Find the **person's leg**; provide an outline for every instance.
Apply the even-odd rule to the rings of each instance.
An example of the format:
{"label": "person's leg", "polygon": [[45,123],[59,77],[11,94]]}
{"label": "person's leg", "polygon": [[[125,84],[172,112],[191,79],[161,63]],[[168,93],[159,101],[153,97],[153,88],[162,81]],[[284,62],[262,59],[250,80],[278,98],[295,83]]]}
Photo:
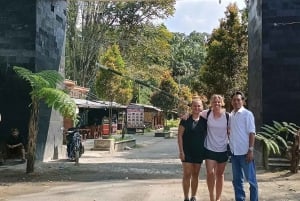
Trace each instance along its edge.
{"label": "person's leg", "polygon": [[197,163],[193,163],[192,166],[192,171],[191,186],[191,196],[194,197],[196,196],[198,186],[199,174],[201,166],[201,164]]}
{"label": "person's leg", "polygon": [[258,186],[256,178],[256,172],[255,163],[256,162],[252,161],[249,163],[245,162],[243,165],[244,173],[245,173],[245,177],[250,185],[250,201],[258,201]]}
{"label": "person's leg", "polygon": [[183,189],[184,197],[185,200],[189,200],[189,194],[190,182],[192,174],[192,168],[193,170],[192,163],[183,162],[182,164],[183,170],[183,174],[182,185]]}
{"label": "person's leg", "polygon": [[216,167],[216,201],[220,201],[224,183],[224,173],[226,165],[226,162],[222,163],[218,163]]}
{"label": "person's leg", "polygon": [[206,166],[206,173],[207,173],[206,177],[207,185],[209,193],[210,201],[215,201],[214,193],[215,181],[215,169],[217,164],[218,163],[214,160],[207,159],[205,162]]}
{"label": "person's leg", "polygon": [[244,178],[243,180],[242,162],[240,161],[245,161],[246,159],[244,155],[240,156],[232,156],[231,158],[232,166],[233,184],[235,195],[235,201],[245,201],[245,192],[243,186]]}

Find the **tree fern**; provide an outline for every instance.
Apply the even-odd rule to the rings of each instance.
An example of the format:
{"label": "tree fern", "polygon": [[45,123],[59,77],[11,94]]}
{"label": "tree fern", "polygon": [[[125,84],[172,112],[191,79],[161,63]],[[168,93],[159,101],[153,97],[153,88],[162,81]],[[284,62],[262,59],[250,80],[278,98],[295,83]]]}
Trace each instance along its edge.
{"label": "tree fern", "polygon": [[288,147],[288,142],[291,135],[295,135],[297,131],[300,127],[293,123],[281,122],[273,121],[273,125],[268,125],[266,124],[261,127],[261,131],[257,133],[256,138],[264,143],[266,147],[268,152],[277,155],[281,154],[282,150],[286,150]]}
{"label": "tree fern", "polygon": [[14,70],[18,76],[25,80],[30,84],[31,88],[30,96],[32,101],[31,106],[31,114],[29,122],[28,152],[27,157],[27,167],[26,172],[30,173],[34,171],[34,167],[36,146],[36,139],[38,131],[39,102],[43,101],[50,107],[52,107],[59,112],[62,116],[70,118],[76,122],[76,105],[74,101],[70,97],[70,96],[63,91],[56,88],[58,84],[64,81],[62,75],[55,71],[48,70],[34,73],[27,69],[20,67],[14,66]]}

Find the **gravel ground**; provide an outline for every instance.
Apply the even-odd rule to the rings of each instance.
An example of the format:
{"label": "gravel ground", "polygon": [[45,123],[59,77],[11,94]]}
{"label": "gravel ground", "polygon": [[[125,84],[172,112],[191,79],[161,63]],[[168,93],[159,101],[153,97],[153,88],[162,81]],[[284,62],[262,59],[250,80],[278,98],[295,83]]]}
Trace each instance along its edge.
{"label": "gravel ground", "polygon": [[[25,164],[19,164],[12,161],[9,165],[0,166],[0,201],[13,201],[18,200],[27,201],[42,201],[46,200],[69,201],[73,200],[80,201],[143,201],[182,200],[181,177],[181,164],[177,156],[177,142],[175,138],[171,139],[159,138],[150,133],[142,135],[138,134],[134,135],[137,140],[137,147],[131,150],[120,152],[111,153],[102,151],[89,151],[92,145],[93,141],[89,140],[85,142],[86,151],[80,160],[80,166],[74,166],[74,163],[66,160],[61,160],[44,163],[40,162],[36,164],[35,172],[31,174],[25,174]],[[259,169],[257,176],[259,182],[260,200],[271,201],[300,201],[300,173],[292,175],[287,171],[267,172]],[[230,164],[227,165],[225,176],[225,181],[223,193],[223,201],[229,200],[233,200],[233,191],[231,183]],[[205,179],[205,168],[202,168],[200,177],[198,195],[198,200],[208,201],[208,194]]]}

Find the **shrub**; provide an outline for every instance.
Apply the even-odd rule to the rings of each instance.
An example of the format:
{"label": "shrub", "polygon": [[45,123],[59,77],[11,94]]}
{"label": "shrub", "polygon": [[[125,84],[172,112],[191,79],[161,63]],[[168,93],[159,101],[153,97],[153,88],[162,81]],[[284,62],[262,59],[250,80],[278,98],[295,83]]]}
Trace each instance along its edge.
{"label": "shrub", "polygon": [[172,120],[167,120],[167,125],[169,128],[172,127],[178,127],[179,123],[179,119],[170,119]]}

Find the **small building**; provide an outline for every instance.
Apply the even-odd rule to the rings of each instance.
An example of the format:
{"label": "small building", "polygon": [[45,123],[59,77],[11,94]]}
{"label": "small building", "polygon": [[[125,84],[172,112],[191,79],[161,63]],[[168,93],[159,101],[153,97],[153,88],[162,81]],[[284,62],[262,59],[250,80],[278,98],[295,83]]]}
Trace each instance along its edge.
{"label": "small building", "polygon": [[164,123],[164,117],[163,110],[160,109],[160,108],[150,105],[142,104],[138,104],[136,103],[131,105],[142,106],[144,109],[144,124],[146,128],[149,128],[153,129],[163,127]]}

